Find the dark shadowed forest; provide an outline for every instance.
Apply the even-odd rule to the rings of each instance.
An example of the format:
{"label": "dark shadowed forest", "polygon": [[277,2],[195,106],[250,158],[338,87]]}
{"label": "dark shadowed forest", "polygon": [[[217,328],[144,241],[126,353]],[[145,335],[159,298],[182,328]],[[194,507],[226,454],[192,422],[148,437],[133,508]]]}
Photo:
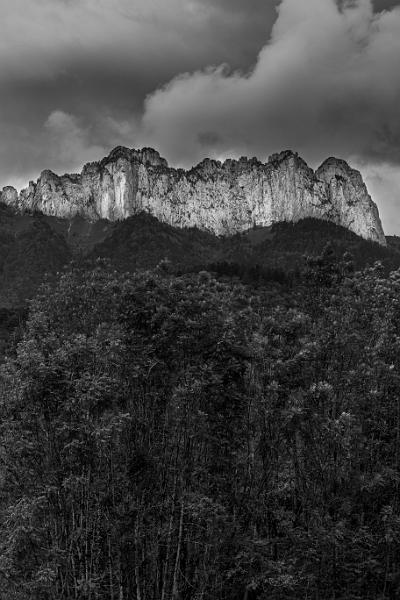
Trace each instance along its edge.
{"label": "dark shadowed forest", "polygon": [[316,256],[305,258],[288,277],[284,272],[232,272],[232,263],[218,263],[206,271],[177,273],[168,260],[153,268],[124,273],[107,259],[72,264],[42,285],[24,317],[13,315],[19,325],[8,341],[1,373],[0,477],[0,597],[5,600],[358,600],[397,599],[400,593],[400,271],[390,271],[379,263],[357,270],[350,253],[339,259],[329,244]]}

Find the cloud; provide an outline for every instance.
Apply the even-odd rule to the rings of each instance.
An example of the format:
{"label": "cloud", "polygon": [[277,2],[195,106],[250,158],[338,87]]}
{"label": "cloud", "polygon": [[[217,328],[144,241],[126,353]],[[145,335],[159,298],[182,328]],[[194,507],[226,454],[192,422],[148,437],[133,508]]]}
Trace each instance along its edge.
{"label": "cloud", "polygon": [[385,10],[389,10],[399,5],[400,4],[399,0],[374,0],[373,5],[374,3],[374,9],[378,12]]}
{"label": "cloud", "polygon": [[72,77],[76,72],[76,83],[83,85],[79,79],[82,73],[91,78],[99,77],[99,72],[107,76],[113,71],[116,79],[122,73],[141,76],[154,86],[181,71],[228,60],[234,66],[243,67],[253,60],[275,19],[275,7],[279,0],[233,0],[229,3],[225,0],[146,0],[113,0],[25,0],[0,0],[3,27],[0,39],[0,81],[12,84],[21,81],[53,81],[60,77]]}
{"label": "cloud", "polygon": [[[254,153],[264,156],[280,147],[294,147],[313,163],[332,153],[347,156],[356,154],[389,160],[400,150],[400,114],[398,110],[400,95],[400,74],[398,67],[400,56],[400,9],[376,15],[369,0],[360,0],[346,5],[341,12],[333,0],[283,0],[279,9],[279,16],[274,26],[271,40],[260,52],[256,65],[249,74],[231,73],[223,67],[210,68],[179,76],[147,98],[143,124],[143,136],[148,143],[153,143],[176,162],[192,162],[204,154],[205,133],[212,132],[210,150],[213,154],[240,153]],[[183,136],[175,136],[180,131],[186,132]]]}
{"label": "cloud", "polygon": [[98,159],[104,151],[103,147],[91,145],[88,141],[89,136],[87,130],[79,125],[77,118],[60,110],[56,110],[51,113],[45,123],[45,129],[47,132],[47,138],[55,152],[56,160],[63,165],[73,165],[78,155],[80,161],[88,162]]}
{"label": "cloud", "polygon": [[[116,144],[138,145],[137,125],[146,95],[181,72],[195,70],[208,65],[229,61],[231,69],[245,70],[255,61],[258,51],[268,37],[276,16],[275,7],[279,0],[146,0],[34,0],[0,0],[2,31],[0,38],[0,186],[33,178],[44,168],[58,168],[63,172],[81,164],[98,149],[103,148],[106,154]],[[57,130],[58,137],[66,136],[65,144],[56,141],[55,128],[49,127],[49,116],[58,111],[74,119],[75,145],[67,128]],[[75,159],[71,159],[68,147],[74,147]]]}
{"label": "cloud", "polygon": [[[180,75],[150,95],[146,101],[141,140],[145,143],[157,146],[173,163],[187,166],[209,154],[218,158],[229,155],[256,155],[263,158],[280,149],[294,148],[315,167],[327,156],[352,157],[366,165],[400,164],[400,84],[400,8],[393,8],[389,11],[377,12],[370,0],[344,1],[340,6],[333,0],[282,0],[270,39],[260,52],[255,66],[247,73],[229,71],[223,65]],[[377,194],[382,187],[382,212],[385,216],[393,211],[393,203],[387,205],[388,185],[384,190],[375,176],[373,187]]]}
{"label": "cloud", "polygon": [[0,145],[0,162],[6,174],[3,178],[1,187],[11,185],[20,189],[25,186],[30,179],[35,180],[43,169],[50,169],[58,173],[73,172],[79,172],[84,163],[99,160],[108,154],[111,148],[119,144],[130,146],[136,135],[136,122],[132,119],[127,121],[117,120],[109,116],[98,116],[93,123],[88,125],[85,120],[59,109],[54,109],[47,117],[34,137],[23,125],[17,128],[13,125],[6,130],[7,145]]}

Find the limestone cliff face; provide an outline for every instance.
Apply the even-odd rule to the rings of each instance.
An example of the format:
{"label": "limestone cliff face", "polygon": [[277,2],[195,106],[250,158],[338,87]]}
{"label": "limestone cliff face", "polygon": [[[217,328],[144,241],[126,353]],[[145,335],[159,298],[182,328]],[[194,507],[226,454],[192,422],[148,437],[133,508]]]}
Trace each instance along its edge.
{"label": "limestone cliff face", "polygon": [[18,195],[13,188],[4,188],[0,200],[22,211],[38,210],[48,215],[70,218],[78,214],[90,220],[107,219],[112,221],[124,219],[144,209],[162,221],[178,227],[196,227],[225,235],[243,231],[254,226],[267,226],[280,221],[297,221],[303,218],[312,217],[331,221],[347,228],[367,239],[386,244],[377,208],[368,193],[360,173],[341,160],[330,158],[315,172],[295,153],[288,151],[274,155],[264,164],[255,159],[227,160],[223,163],[207,159],[188,171],[170,168],[165,160],[153,149],[134,150],[118,147],[100,162],[86,164],[81,174],[59,176],[50,171],[43,171],[36,184],[30,181],[29,187]]}

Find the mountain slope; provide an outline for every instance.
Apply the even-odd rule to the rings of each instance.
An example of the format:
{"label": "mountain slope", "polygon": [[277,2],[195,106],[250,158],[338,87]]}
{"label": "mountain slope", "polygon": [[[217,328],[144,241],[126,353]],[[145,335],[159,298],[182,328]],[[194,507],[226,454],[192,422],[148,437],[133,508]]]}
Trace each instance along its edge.
{"label": "mountain slope", "polygon": [[199,268],[210,268],[220,263],[234,264],[249,269],[256,266],[265,269],[277,268],[287,273],[299,268],[304,264],[304,255],[318,256],[321,252],[329,239],[339,259],[346,251],[352,254],[356,269],[381,261],[387,270],[398,268],[400,264],[400,250],[392,246],[386,247],[364,239],[343,227],[317,219],[305,219],[295,223],[278,223],[268,227],[254,228],[242,233],[222,238],[194,229],[179,229],[161,222],[145,213],[141,213],[124,221],[115,224],[111,236],[96,245],[90,253],[91,258],[100,257],[110,259],[115,267],[122,270],[134,270],[138,268],[152,268],[165,258],[169,259],[176,270],[191,270]]}
{"label": "mountain slope", "polygon": [[133,271],[139,268],[154,268],[164,259],[168,259],[175,271],[194,271],[202,269],[226,270],[237,273],[251,272],[254,268],[267,270],[277,269],[287,274],[299,269],[304,263],[304,255],[319,255],[329,239],[338,257],[347,251],[352,253],[356,268],[361,268],[378,260],[389,270],[400,266],[400,245],[396,243],[396,238],[390,238],[388,247],[363,239],[347,229],[326,221],[315,219],[306,219],[293,223],[278,223],[268,227],[253,228],[233,236],[219,237],[211,233],[194,228],[177,228],[161,222],[144,211],[123,221],[113,222],[103,220],[90,223],[79,216],[69,220],[39,214],[21,214],[0,203],[0,307],[10,307],[21,306],[34,295],[46,273],[53,275],[74,257],[91,259],[102,258],[109,259],[117,270]]}
{"label": "mountain slope", "polygon": [[15,307],[24,304],[27,298],[31,298],[47,273],[53,276],[61,267],[72,259],[72,251],[63,235],[52,228],[46,219],[39,216],[19,215],[14,213],[6,207],[0,205],[0,307]]}
{"label": "mountain slope", "polygon": [[397,238],[388,238],[388,247],[363,239],[347,229],[326,221],[307,219],[294,223],[278,223],[268,227],[253,228],[232,236],[222,237],[194,228],[177,228],[162,222],[144,212],[119,222],[102,221],[90,222],[78,217],[69,220],[39,214],[21,214],[0,203],[0,356],[4,354],[9,336],[18,331],[24,318],[27,300],[33,297],[46,276],[53,277],[73,258],[92,261],[99,257],[109,260],[114,268],[120,271],[154,268],[166,258],[170,261],[172,270],[177,273],[209,270],[225,278],[237,277],[250,285],[290,285],[296,275],[304,266],[304,255],[320,255],[328,239],[338,259],[348,250],[353,256],[356,268],[361,268],[378,260],[382,262],[386,271],[400,267],[400,245]]}

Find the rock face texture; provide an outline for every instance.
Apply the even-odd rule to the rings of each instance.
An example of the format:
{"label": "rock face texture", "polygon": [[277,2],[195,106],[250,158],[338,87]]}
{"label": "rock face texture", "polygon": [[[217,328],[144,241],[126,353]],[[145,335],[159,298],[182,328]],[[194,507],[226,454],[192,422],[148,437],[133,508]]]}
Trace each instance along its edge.
{"label": "rock face texture", "polygon": [[36,183],[31,182],[19,195],[12,187],[4,188],[0,200],[20,211],[39,211],[49,215],[67,218],[79,215],[92,221],[104,218],[113,221],[124,219],[141,211],[146,211],[162,221],[177,227],[196,227],[222,235],[237,233],[255,226],[267,226],[280,221],[296,221],[308,217],[324,219],[346,227],[364,238],[386,245],[378,210],[370,196],[359,172],[351,169],[346,162],[330,157],[315,172],[295,153],[287,151],[271,156],[267,163],[261,163],[256,158],[220,161],[207,159],[190,170],[174,169],[154,150],[146,148],[138,151],[118,146],[102,161],[85,165],[81,174],[59,176],[48,170],[42,172]]}

